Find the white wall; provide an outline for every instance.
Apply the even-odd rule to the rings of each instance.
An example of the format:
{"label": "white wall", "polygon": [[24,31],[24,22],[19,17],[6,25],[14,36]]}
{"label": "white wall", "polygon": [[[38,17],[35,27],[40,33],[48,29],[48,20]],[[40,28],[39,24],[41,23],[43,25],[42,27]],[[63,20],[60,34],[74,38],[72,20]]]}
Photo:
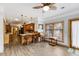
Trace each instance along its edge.
{"label": "white wall", "polygon": [[77,10],[74,11],[66,14],[64,14],[59,16],[46,18],[44,19],[47,20],[45,23],[51,23],[60,21],[64,21],[64,43],[58,42],[58,43],[68,46],[69,41],[68,36],[68,20],[71,19],[75,18],[79,18],[79,11]]}
{"label": "white wall", "polygon": [[4,49],[3,44],[3,17],[0,16],[0,52],[3,52]]}
{"label": "white wall", "polygon": [[0,52],[3,52],[4,48],[3,42],[4,44],[3,39],[3,8],[4,7],[0,6]]}

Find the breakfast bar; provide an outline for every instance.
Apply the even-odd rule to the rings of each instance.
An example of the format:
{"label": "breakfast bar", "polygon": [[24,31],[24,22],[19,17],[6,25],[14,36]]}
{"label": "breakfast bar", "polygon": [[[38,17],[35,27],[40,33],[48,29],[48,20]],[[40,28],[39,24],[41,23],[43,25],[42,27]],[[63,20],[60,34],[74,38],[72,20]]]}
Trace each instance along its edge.
{"label": "breakfast bar", "polygon": [[37,41],[38,41],[38,37],[40,37],[39,33],[27,33],[25,34],[20,34],[21,38],[21,44],[28,44],[33,43]]}

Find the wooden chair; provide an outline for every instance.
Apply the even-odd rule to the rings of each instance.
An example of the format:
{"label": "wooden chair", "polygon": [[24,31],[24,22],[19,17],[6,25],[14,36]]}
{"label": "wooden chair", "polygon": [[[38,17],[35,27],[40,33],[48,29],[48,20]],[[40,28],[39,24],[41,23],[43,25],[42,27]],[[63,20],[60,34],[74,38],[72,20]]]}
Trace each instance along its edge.
{"label": "wooden chair", "polygon": [[28,35],[27,35],[23,38],[25,39],[25,43],[23,44],[28,44],[32,43],[32,36]]}

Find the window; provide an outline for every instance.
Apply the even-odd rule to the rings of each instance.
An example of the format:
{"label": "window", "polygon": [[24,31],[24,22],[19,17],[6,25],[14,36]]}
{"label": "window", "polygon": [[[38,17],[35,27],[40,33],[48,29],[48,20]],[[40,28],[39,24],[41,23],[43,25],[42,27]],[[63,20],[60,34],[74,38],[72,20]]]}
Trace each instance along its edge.
{"label": "window", "polygon": [[53,35],[53,24],[46,24],[46,29],[45,30],[46,36],[45,34],[46,38],[54,36]]}
{"label": "window", "polygon": [[63,33],[64,29],[63,24],[64,26],[63,22],[57,22],[59,23],[54,23],[54,28],[53,30],[54,34],[53,35],[55,38],[56,36],[58,41],[62,41],[63,43],[63,35],[64,35]]}
{"label": "window", "polygon": [[46,26],[45,33],[46,33],[46,37],[50,37],[48,38],[53,37],[57,37],[57,40],[61,42],[64,42],[63,38],[64,34],[63,32],[64,30],[64,25],[63,27],[64,23],[65,22],[58,22],[56,23],[52,23],[44,25]]}

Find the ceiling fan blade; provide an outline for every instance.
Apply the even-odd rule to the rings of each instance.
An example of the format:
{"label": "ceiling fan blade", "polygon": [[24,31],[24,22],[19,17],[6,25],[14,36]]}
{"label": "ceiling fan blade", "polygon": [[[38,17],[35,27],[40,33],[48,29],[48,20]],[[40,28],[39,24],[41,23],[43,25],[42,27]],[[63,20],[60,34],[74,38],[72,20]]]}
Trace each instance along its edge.
{"label": "ceiling fan blade", "polygon": [[37,6],[33,7],[33,9],[39,9],[43,7],[44,6]]}
{"label": "ceiling fan blade", "polygon": [[56,10],[58,8],[55,6],[50,6],[50,10]]}

